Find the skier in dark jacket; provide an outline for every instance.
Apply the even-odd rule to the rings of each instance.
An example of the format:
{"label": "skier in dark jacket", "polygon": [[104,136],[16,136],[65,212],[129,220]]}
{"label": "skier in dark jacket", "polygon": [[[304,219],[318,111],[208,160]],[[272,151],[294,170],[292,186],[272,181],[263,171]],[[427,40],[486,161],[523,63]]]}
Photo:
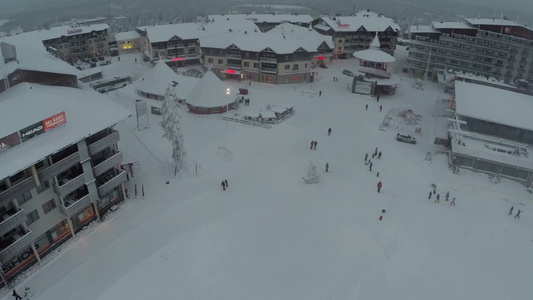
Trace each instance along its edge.
{"label": "skier in dark jacket", "polygon": [[330,127],[328,130],[328,135],[331,135],[332,130]]}
{"label": "skier in dark jacket", "polygon": [[325,165],[326,169],[326,172],[329,172],[329,163],[326,163],[326,167]]}
{"label": "skier in dark jacket", "polygon": [[17,293],[15,289],[13,289],[13,293],[12,294],[15,298],[15,300],[22,300],[22,297]]}
{"label": "skier in dark jacket", "polygon": [[369,167],[369,171],[372,171],[372,168],[373,164],[374,163],[370,162]]}
{"label": "skier in dark jacket", "polygon": [[380,159],[382,155],[381,150],[378,154],[378,159]]}
{"label": "skier in dark jacket", "polygon": [[434,202],[435,203],[440,203],[439,199],[440,201],[440,194],[437,194],[436,198]]}
{"label": "skier in dark jacket", "polygon": [[221,185],[223,189],[224,192],[226,188],[225,182],[223,181],[222,181]]}
{"label": "skier in dark jacket", "polygon": [[431,199],[432,193],[432,191],[430,191],[428,197],[428,199]]}
{"label": "skier in dark jacket", "polygon": [[314,150],[316,150],[317,145],[317,141],[314,141]]}
{"label": "skier in dark jacket", "polygon": [[224,181],[226,188],[230,187],[229,186],[228,181],[226,178]]}

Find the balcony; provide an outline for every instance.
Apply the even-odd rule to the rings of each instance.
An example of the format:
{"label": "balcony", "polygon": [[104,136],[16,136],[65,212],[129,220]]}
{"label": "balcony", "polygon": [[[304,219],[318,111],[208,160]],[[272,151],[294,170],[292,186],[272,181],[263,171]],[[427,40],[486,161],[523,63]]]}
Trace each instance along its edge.
{"label": "balcony", "polygon": [[241,64],[237,64],[227,63],[226,66],[228,68],[238,70],[242,69],[242,65]]}
{"label": "balcony", "polygon": [[272,74],[277,74],[277,68],[271,68],[265,67],[261,67],[260,70],[262,72]]}
{"label": "balcony", "polygon": [[69,178],[63,178],[58,180],[60,184],[59,186],[55,184],[51,184],[54,190],[58,195],[65,196],[69,194],[77,189],[81,186],[85,184],[85,177],[83,173],[71,179]]}
{"label": "balcony", "polygon": [[231,59],[236,59],[241,60],[242,57],[241,54],[231,54],[227,53],[226,52],[225,57]]}
{"label": "balcony", "polygon": [[0,193],[0,202],[7,200],[9,200],[22,193],[33,188],[37,186],[33,177],[29,177],[20,181],[11,187],[4,191]]}
{"label": "balcony", "polygon": [[127,180],[126,172],[125,171],[121,171],[118,175],[113,176],[111,175],[106,178],[105,179],[105,183],[104,183],[98,188],[98,192],[100,196],[101,197],[107,194],[114,188],[123,182]]}
{"label": "balcony", "polygon": [[38,174],[40,181],[45,181],[62,172],[65,171],[80,161],[80,157],[78,152],[72,154],[52,165],[46,168],[42,171],[38,173]]}
{"label": "balcony", "polygon": [[89,194],[86,195],[79,199],[72,198],[63,200],[65,201],[65,205],[60,204],[59,207],[61,212],[65,215],[70,217],[81,211],[87,207],[91,204],[91,198]]}
{"label": "balcony", "polygon": [[32,230],[25,233],[15,233],[4,242],[10,243],[5,247],[0,252],[0,261],[8,261],[12,259],[21,252],[29,248],[34,239]]}
{"label": "balcony", "polygon": [[168,44],[166,48],[167,49],[178,49],[183,48],[186,46],[183,44]]}
{"label": "balcony", "polygon": [[0,216],[0,236],[2,236],[10,231],[14,228],[19,225],[24,221],[26,220],[26,216],[23,209],[18,210],[20,211],[15,211],[15,209],[13,209],[1,215]]}
{"label": "balcony", "polygon": [[361,72],[375,75],[381,77],[387,78],[391,78],[391,73],[384,70],[365,67],[359,66],[358,69]]}
{"label": "balcony", "polygon": [[260,62],[269,63],[273,63],[277,64],[278,61],[277,58],[270,58],[264,57],[260,57]]}
{"label": "balcony", "polygon": [[120,139],[118,131],[113,131],[112,133],[100,139],[89,145],[89,154],[92,155],[99,152],[104,149],[117,143]]}
{"label": "balcony", "polygon": [[115,166],[117,166],[121,163],[123,159],[123,155],[122,152],[118,152],[113,154],[111,152],[109,155],[106,159],[96,165],[93,169],[94,175],[98,176],[102,174],[106,171],[110,169]]}

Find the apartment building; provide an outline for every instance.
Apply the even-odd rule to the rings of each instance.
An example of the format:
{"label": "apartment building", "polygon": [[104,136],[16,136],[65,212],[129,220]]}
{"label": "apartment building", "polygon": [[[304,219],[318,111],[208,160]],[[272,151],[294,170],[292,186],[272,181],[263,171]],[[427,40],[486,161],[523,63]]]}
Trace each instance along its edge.
{"label": "apartment building", "polygon": [[239,19],[235,20],[213,20],[209,19],[205,21],[196,23],[185,23],[151,26],[142,26],[135,29],[141,36],[141,51],[153,61],[163,61],[172,67],[178,67],[195,64],[201,64],[201,60],[199,39],[203,37],[212,36],[235,32],[250,33],[259,31],[256,25],[250,20]]}
{"label": "apartment building", "polygon": [[248,20],[253,22],[258,28],[261,32],[267,32],[272,29],[281,24],[291,24],[303,27],[309,27],[313,19],[310,15],[301,15],[296,13],[290,14],[279,14],[273,13],[271,14],[239,14],[217,15],[209,15],[208,18],[215,21],[232,20]]}
{"label": "apartment building", "polygon": [[204,65],[228,78],[236,78],[244,80],[276,84],[311,82],[314,75],[313,68],[322,65],[328,65],[333,55],[333,43],[329,36],[324,36],[310,29],[290,24],[281,24],[265,33],[244,34],[234,33],[212,37],[201,38],[200,43]]}
{"label": "apartment building", "polygon": [[426,77],[432,80],[437,80],[439,74],[443,74],[445,70],[461,71],[483,76],[487,78],[491,77],[509,84],[521,79],[533,81],[533,30],[515,22],[507,20],[469,18],[462,22],[434,22],[429,26],[413,26],[410,30],[410,36],[411,40],[407,65],[412,75],[419,77]]}
{"label": "apartment building", "polygon": [[400,27],[390,18],[385,17],[382,13],[378,14],[367,10],[362,11],[350,16],[324,16],[317,19],[312,22],[313,28],[322,34],[329,35],[333,38],[335,49],[334,56],[340,58],[351,58],[354,52],[368,49],[372,41],[377,34],[381,46],[381,50],[393,56],[396,46],[396,42]]}
{"label": "apartment building", "polygon": [[0,127],[0,247],[1,278],[10,280],[46,255],[93,220],[98,219],[115,204],[124,199],[123,182],[127,180],[126,172],[120,168],[123,156],[117,146],[119,135],[114,126],[129,116],[130,112],[89,88],[79,88],[77,76],[68,70],[76,70],[64,62],[49,57],[44,48],[40,49],[20,47],[21,51],[15,51],[18,38],[24,46],[25,37],[15,36],[2,41],[2,58],[0,68],[6,75],[0,86],[0,119],[4,121]]}
{"label": "apartment building", "polygon": [[106,24],[93,24],[85,26],[80,25],[70,26],[62,26],[26,33],[23,35],[28,35],[28,38],[40,40],[48,50],[59,58],[73,65],[77,61],[96,57],[109,55],[109,26]]}

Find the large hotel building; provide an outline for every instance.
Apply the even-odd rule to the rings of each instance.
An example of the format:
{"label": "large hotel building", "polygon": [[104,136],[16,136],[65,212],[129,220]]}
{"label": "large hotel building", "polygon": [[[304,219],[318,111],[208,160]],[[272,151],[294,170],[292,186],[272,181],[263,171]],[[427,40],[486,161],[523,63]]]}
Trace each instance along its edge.
{"label": "large hotel building", "polygon": [[93,90],[79,83],[76,69],[66,63],[47,54],[40,40],[31,40],[22,35],[0,39],[1,50],[0,69],[4,75],[0,83],[0,164],[0,262],[2,266],[0,273],[3,279],[9,280],[42,258],[93,220],[101,220],[104,213],[115,204],[124,199],[123,182],[127,180],[126,172],[121,167],[123,156],[116,145],[120,136],[113,126],[130,116],[129,111],[113,103]]}
{"label": "large hotel building", "polygon": [[429,26],[413,26],[410,30],[410,36],[411,40],[407,64],[411,74],[436,80],[439,74],[443,74],[445,70],[461,71],[483,76],[488,78],[492,77],[505,83],[513,83],[521,79],[533,81],[533,30],[525,26],[512,21],[495,19],[487,19],[469,18],[462,22],[434,22]]}

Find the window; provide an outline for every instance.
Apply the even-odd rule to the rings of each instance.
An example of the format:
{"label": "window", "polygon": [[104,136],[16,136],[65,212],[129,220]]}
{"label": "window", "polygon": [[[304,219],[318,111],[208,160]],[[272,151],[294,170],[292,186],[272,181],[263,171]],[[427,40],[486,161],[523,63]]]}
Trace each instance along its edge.
{"label": "window", "polygon": [[56,208],[56,203],[54,199],[51,199],[51,200],[43,204],[42,207],[45,214],[47,214]]}
{"label": "window", "polygon": [[305,62],[305,68],[309,67],[308,66],[307,62],[306,64]]}
{"label": "window", "polygon": [[285,71],[286,70],[290,70],[290,64],[289,66],[288,64],[284,66]]}
{"label": "window", "polygon": [[48,189],[50,186],[49,181],[43,181],[41,185],[36,187],[37,192],[39,193],[43,192],[43,191]]}
{"label": "window", "polygon": [[30,191],[26,191],[19,196],[17,198],[19,205],[28,201],[33,198]]}
{"label": "window", "polygon": [[223,59],[218,59],[217,63],[219,64],[223,64]]}
{"label": "window", "polygon": [[293,70],[299,70],[299,65],[297,64],[293,64]]}
{"label": "window", "polygon": [[28,214],[26,215],[27,219],[26,221],[27,225],[30,225],[39,219],[39,215],[36,209],[34,210]]}
{"label": "window", "polygon": [[208,58],[208,63],[213,63],[213,59],[212,58]]}
{"label": "window", "polygon": [[259,68],[259,63],[254,63],[253,66],[255,68]]}
{"label": "window", "polygon": [[249,67],[249,62],[244,62],[244,67]]}

